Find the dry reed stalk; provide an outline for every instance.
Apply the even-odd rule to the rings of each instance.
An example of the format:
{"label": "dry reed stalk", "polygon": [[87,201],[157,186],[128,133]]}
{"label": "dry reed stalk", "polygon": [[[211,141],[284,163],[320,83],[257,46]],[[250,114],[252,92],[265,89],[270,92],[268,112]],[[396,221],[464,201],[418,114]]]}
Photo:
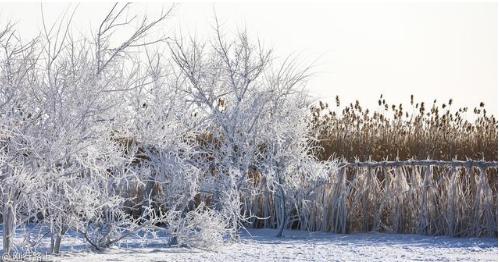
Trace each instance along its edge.
{"label": "dry reed stalk", "polygon": [[[309,194],[302,194],[313,185],[304,182],[297,192],[287,192],[291,195],[288,206],[292,207],[289,228],[316,231],[326,231],[340,233],[363,232],[375,231],[399,233],[415,233],[431,235],[470,236],[497,236],[497,180],[497,167],[489,162],[454,162],[417,161],[407,162],[400,161],[389,163],[357,163],[334,169],[329,179],[319,187],[312,187]],[[263,191],[259,196],[262,201],[254,201],[250,203],[261,205],[257,210],[265,210],[270,218],[268,223],[261,223],[253,226],[264,227],[275,227],[277,218],[274,197],[268,192],[270,197],[265,198]]]}

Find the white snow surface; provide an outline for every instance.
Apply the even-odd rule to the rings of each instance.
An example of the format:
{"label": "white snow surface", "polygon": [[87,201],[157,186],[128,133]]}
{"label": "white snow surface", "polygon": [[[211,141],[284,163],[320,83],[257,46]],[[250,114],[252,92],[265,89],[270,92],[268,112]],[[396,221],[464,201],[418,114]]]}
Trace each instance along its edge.
{"label": "white snow surface", "polygon": [[[89,247],[81,238],[74,234],[64,237],[62,244],[62,250],[60,256],[42,256],[42,260],[57,261],[173,261],[319,261],[497,261],[498,247],[497,238],[456,238],[440,236],[435,237],[418,235],[374,233],[348,234],[347,235],[321,232],[309,232],[289,230],[285,232],[285,238],[275,238],[276,230],[268,229],[253,229],[242,233],[240,242],[230,243],[213,250],[206,250],[191,248],[166,247],[166,238],[160,237],[150,241],[145,245],[138,239],[129,239],[125,241],[118,247],[111,248],[102,253],[92,252]],[[42,245],[48,247],[49,243],[48,237]]]}

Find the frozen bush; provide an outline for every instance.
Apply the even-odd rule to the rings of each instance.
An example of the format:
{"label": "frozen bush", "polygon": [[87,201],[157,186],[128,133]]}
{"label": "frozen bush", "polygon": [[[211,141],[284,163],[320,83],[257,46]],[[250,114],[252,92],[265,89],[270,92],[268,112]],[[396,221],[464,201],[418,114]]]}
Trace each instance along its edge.
{"label": "frozen bush", "polygon": [[213,249],[223,244],[229,232],[228,226],[221,214],[211,209],[206,208],[204,205],[200,205],[195,209],[188,212],[182,217],[171,222],[169,228],[172,236],[172,240],[171,244],[188,247]]}

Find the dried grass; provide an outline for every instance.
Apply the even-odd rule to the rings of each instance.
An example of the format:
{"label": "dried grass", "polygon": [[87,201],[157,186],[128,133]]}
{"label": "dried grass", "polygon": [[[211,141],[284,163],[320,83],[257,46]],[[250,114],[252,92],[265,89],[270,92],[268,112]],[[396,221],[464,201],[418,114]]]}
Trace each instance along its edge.
{"label": "dried grass", "polygon": [[345,159],[349,161],[377,161],[403,159],[423,159],[450,160],[483,159],[489,161],[497,161],[498,128],[496,118],[492,115],[488,114],[483,103],[478,106],[471,113],[467,107],[457,108],[453,106],[452,99],[447,103],[439,104],[436,99],[429,111],[423,102],[416,103],[412,95],[409,108],[404,108],[403,104],[389,105],[381,95],[379,102],[379,108],[376,112],[365,109],[358,102],[342,107],[338,96],[336,107],[332,108],[326,103],[321,102],[311,108],[312,116],[312,126],[319,138],[318,146],[323,149],[316,152],[316,156],[322,160],[327,160],[332,157]]}
{"label": "dried grass", "polygon": [[[339,233],[366,232],[374,231],[396,233],[415,233],[429,235],[470,236],[497,236],[497,168],[463,167],[448,165],[420,166],[412,165],[365,167],[350,166],[331,170],[331,176],[323,185],[312,190],[310,194],[297,194],[289,199],[289,206],[295,206],[287,215],[291,218],[288,228],[315,231],[327,231]],[[275,227],[278,214],[274,208],[273,198],[266,194],[260,194],[249,197],[251,203],[247,205],[257,217],[271,217],[265,223],[255,218],[249,226],[260,227]],[[303,183],[302,190],[307,191],[307,185]]]}

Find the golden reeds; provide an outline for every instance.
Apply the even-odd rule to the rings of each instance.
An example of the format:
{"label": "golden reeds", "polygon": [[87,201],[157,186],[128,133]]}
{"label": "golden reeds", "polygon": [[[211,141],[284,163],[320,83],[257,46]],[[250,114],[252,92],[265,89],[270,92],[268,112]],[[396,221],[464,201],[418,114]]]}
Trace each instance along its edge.
{"label": "golden reeds", "polygon": [[319,140],[318,145],[323,148],[316,153],[320,160],[326,160],[333,156],[337,158],[343,158],[349,161],[359,160],[364,161],[373,160],[377,161],[403,159],[424,159],[451,160],[482,159],[492,161],[497,160],[497,119],[492,115],[488,114],[483,102],[470,113],[468,107],[454,108],[452,98],[446,103],[440,104],[435,100],[431,108],[427,109],[425,102],[415,102],[412,95],[410,99],[410,108],[406,109],[402,104],[390,104],[381,96],[378,102],[380,110],[372,111],[363,108],[358,101],[342,108],[339,97],[336,97],[336,109],[330,108],[328,104],[322,102],[311,108],[313,119],[312,124],[313,130],[317,132]]}

